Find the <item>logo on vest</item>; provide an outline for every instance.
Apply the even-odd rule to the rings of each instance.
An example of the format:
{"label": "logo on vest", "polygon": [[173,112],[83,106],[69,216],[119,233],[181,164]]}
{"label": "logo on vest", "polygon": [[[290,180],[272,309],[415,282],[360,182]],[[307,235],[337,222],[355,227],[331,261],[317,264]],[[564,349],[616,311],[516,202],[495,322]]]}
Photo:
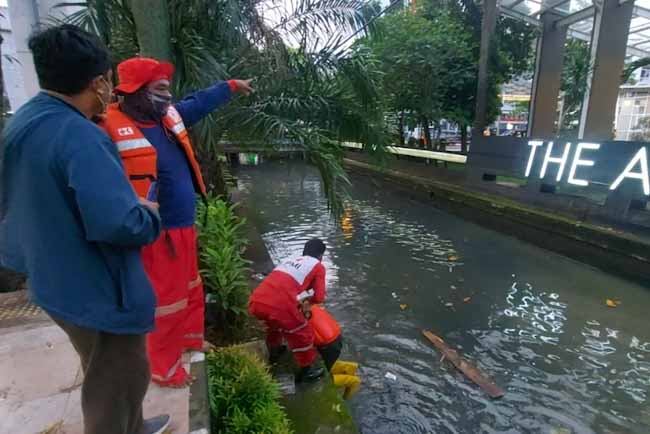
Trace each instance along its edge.
{"label": "logo on vest", "polygon": [[125,136],[134,135],[134,130],[130,127],[123,127],[117,129],[117,132],[119,136]]}

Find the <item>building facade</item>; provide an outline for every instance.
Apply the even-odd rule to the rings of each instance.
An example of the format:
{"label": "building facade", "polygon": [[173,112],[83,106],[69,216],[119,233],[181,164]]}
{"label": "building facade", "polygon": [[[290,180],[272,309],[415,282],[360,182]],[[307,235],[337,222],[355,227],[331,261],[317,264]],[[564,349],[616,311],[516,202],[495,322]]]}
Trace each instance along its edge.
{"label": "building facade", "polygon": [[649,121],[642,122],[650,117],[650,69],[645,68],[637,72],[636,79],[636,83],[632,85],[622,85],[620,91],[616,109],[615,130],[615,139],[627,141],[637,140],[643,137],[647,140],[650,135],[650,125],[643,125]]}
{"label": "building facade", "polygon": [[0,30],[4,40],[2,44],[2,67],[4,75],[5,93],[13,112],[39,91],[39,86],[32,59],[27,42],[29,36],[37,27],[39,23],[45,23],[52,19],[61,18],[80,9],[74,6],[56,7],[62,0],[0,0]]}

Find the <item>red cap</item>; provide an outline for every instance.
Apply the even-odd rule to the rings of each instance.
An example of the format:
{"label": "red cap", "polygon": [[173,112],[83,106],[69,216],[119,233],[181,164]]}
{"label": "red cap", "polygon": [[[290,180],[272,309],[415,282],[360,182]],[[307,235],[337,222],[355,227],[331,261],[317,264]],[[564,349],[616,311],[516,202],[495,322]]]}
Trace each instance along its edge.
{"label": "red cap", "polygon": [[151,82],[163,79],[171,80],[175,69],[173,64],[166,62],[160,62],[152,58],[136,57],[124,61],[119,64],[117,69],[119,85],[115,87],[116,91],[126,94],[131,94],[135,92],[143,86]]}

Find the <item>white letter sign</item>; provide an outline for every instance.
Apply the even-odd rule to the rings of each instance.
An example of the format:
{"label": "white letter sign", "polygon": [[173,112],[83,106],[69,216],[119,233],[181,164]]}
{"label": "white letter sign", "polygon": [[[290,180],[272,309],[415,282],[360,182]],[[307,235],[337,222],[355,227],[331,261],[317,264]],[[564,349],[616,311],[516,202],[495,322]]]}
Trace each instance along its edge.
{"label": "white letter sign", "polygon": [[600,144],[592,143],[588,143],[581,142],[577,146],[569,174],[567,183],[580,186],[589,186],[589,181],[575,178],[576,170],[578,166],[585,166],[589,167],[594,166],[595,162],[591,160],[580,160],[582,150],[585,149],[592,150],[596,150],[600,149]]}
{"label": "white letter sign", "polygon": [[571,146],[570,142],[566,143],[562,157],[560,158],[551,157],[553,146],[553,142],[549,142],[546,154],[540,175],[540,179],[543,179],[545,177],[549,162],[550,163],[555,163],[560,165],[557,175],[556,180],[559,182],[561,179],[568,157]]}
{"label": "white letter sign", "polygon": [[530,141],[529,140],[528,145],[532,147],[531,149],[525,174],[525,177],[529,177],[532,167],[537,147],[542,146],[544,142],[540,141]]}
{"label": "white letter sign", "polygon": [[[648,160],[646,147],[642,147],[628,164],[623,172],[610,187],[610,190],[616,190],[624,179],[627,178],[637,179],[641,180],[643,187],[644,195],[650,195],[650,176],[648,168]],[[640,172],[632,172],[632,169],[638,164],[640,164]]]}

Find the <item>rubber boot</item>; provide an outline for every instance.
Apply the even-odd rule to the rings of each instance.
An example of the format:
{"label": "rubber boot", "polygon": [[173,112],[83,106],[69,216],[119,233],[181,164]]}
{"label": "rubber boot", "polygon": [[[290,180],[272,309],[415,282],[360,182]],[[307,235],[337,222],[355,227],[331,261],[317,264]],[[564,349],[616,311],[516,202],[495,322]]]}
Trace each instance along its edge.
{"label": "rubber boot", "polygon": [[287,352],[287,348],[286,345],[279,345],[281,346],[273,347],[267,347],[269,352],[269,362],[271,365],[275,364],[279,361],[283,354]]}
{"label": "rubber boot", "polygon": [[321,378],[325,374],[325,370],[323,367],[312,364],[312,365],[305,367],[301,368],[297,376],[296,381],[299,382],[314,382]]}

